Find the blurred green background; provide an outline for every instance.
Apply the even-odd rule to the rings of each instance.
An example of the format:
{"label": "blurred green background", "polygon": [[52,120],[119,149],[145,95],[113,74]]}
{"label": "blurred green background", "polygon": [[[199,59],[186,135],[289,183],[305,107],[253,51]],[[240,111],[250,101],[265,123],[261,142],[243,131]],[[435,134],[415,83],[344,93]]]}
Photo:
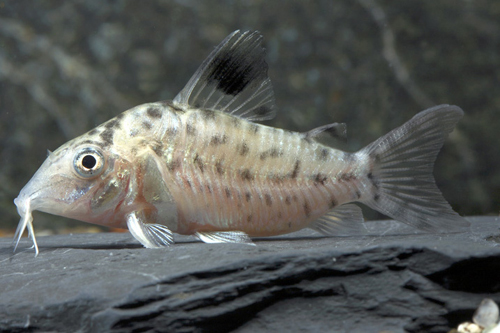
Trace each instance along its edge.
{"label": "blurred green background", "polygon": [[[304,131],[331,122],[345,122],[348,126],[348,142],[338,147],[351,151],[359,149],[427,107],[443,103],[460,105],[466,114],[446,143],[436,162],[435,177],[445,197],[461,215],[497,215],[500,210],[500,56],[500,1],[463,0],[377,1],[373,0],[267,1],[113,1],[109,0],[47,1],[0,1],[0,228],[11,231],[19,220],[13,200],[43,161],[47,148],[51,150],[136,104],[173,98],[212,49],[227,35],[236,29],[261,31],[264,37],[270,76],[274,84],[279,112],[277,118],[265,124],[292,130]],[[35,229],[63,230],[85,225],[45,214],[35,214]],[[366,216],[371,219],[383,217],[371,212]]]}

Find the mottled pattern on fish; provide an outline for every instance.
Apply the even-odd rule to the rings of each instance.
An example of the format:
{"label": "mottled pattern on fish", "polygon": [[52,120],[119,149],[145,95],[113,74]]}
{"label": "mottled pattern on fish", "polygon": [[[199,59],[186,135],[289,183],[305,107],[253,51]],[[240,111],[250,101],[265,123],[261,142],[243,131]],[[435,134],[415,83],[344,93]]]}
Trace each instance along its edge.
{"label": "mottled pattern on fish", "polygon": [[445,139],[463,114],[462,110],[455,106],[442,105],[423,111],[406,123],[355,153],[344,152],[319,143],[319,137],[326,134],[343,137],[345,124],[328,124],[301,134],[258,124],[252,121],[271,119],[275,113],[274,97],[261,44],[262,37],[257,33],[237,31],[226,38],[209,56],[181,92],[171,101],[143,104],[121,114],[79,137],[68,142],[51,154],[15,200],[21,219],[15,236],[16,246],[26,226],[38,252],[32,224],[31,211],[38,210],[103,225],[128,228],[134,237],[146,247],[161,247],[173,243],[172,232],[197,235],[203,242],[251,242],[248,236],[267,236],[287,233],[308,227],[327,235],[352,235],[364,232],[361,210],[350,202],[361,202],[389,216],[418,228],[431,231],[466,230],[468,223],[454,212],[436,187],[432,174],[434,160]]}
{"label": "mottled pattern on fish", "polygon": [[[107,122],[86,134],[78,144],[86,143],[105,148],[112,144],[121,147],[119,154],[132,157],[150,149],[162,160],[168,186],[178,206],[179,218],[179,233],[191,233],[195,231],[240,230],[254,236],[279,234],[302,229],[330,209],[345,202],[360,199],[360,172],[355,155],[330,148],[316,142],[303,134],[256,124],[218,111],[183,108],[169,101],[141,105]],[[134,145],[134,138],[140,138]]]}

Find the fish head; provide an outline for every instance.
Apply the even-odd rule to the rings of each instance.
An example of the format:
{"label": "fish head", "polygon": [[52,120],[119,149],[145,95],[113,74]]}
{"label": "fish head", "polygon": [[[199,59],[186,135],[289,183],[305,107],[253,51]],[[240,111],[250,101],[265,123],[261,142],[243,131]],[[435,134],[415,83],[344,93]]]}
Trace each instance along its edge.
{"label": "fish head", "polygon": [[49,155],[30,180],[22,189],[14,202],[21,217],[15,237],[16,246],[26,226],[36,246],[32,225],[32,211],[37,210],[39,211],[92,223],[110,225],[108,222],[113,213],[126,197],[132,169],[129,162],[113,151],[112,147],[103,147],[78,138],[68,142]]}

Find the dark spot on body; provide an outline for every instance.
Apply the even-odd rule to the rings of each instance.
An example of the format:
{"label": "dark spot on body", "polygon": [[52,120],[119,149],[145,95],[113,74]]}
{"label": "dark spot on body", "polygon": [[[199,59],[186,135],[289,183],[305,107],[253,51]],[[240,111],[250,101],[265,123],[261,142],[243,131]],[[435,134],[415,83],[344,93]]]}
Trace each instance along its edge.
{"label": "dark spot on body", "polygon": [[225,193],[227,198],[231,198],[232,194],[231,196],[231,192],[230,190],[227,186],[225,189]]}
{"label": "dark spot on body", "polygon": [[228,139],[227,135],[223,134],[217,134],[211,137],[210,144],[215,146],[216,145],[226,144],[228,140]]}
{"label": "dark spot on body", "polygon": [[263,160],[267,159],[268,157],[275,158],[279,157],[283,155],[283,152],[277,148],[272,148],[265,151],[260,154],[260,159]]}
{"label": "dark spot on body", "polygon": [[118,114],[115,118],[119,120],[123,118],[125,114],[123,111],[122,113]]}
{"label": "dark spot on body", "polygon": [[186,179],[185,181],[189,188],[192,188],[192,184],[190,180]]}
{"label": "dark spot on body", "polygon": [[163,146],[161,142],[156,142],[156,143],[151,145],[151,149],[154,151],[157,156],[162,157],[164,153],[164,151]]}
{"label": "dark spot on body", "polygon": [[337,202],[335,198],[336,197],[331,196],[333,197],[330,198],[329,209],[332,209],[337,206]]}
{"label": "dark spot on body", "polygon": [[328,160],[330,153],[328,149],[326,148],[322,148],[324,149],[321,149],[320,153],[319,158],[321,161],[325,161]]}
{"label": "dark spot on body", "polygon": [[325,174],[319,173],[314,176],[314,182],[317,184],[325,185],[325,184],[328,179],[328,178]]}
{"label": "dark spot on body", "polygon": [[265,197],[265,201],[267,206],[272,206],[272,198],[270,194],[267,193],[263,196]]}
{"label": "dark spot on body", "polygon": [[241,119],[240,119],[236,117],[231,117],[231,125],[235,128],[239,128],[241,124]]}
{"label": "dark spot on body", "polygon": [[93,136],[99,133],[99,130],[97,129],[93,129],[87,133],[89,136]]}
{"label": "dark spot on body", "polygon": [[252,196],[250,192],[246,192],[245,195],[246,201],[248,202],[250,201]]}
{"label": "dark spot on body", "polygon": [[193,160],[193,162],[200,170],[202,174],[204,171],[204,164],[202,159],[197,153]]}
{"label": "dark spot on body", "polygon": [[309,204],[306,202],[304,202],[303,206],[304,212],[306,217],[310,217],[311,211]]}
{"label": "dark spot on body", "polygon": [[206,187],[209,193],[212,193],[212,189],[210,185],[208,184],[207,183]]}
{"label": "dark spot on body", "polygon": [[250,169],[246,168],[248,169],[243,169],[240,173],[240,175],[243,180],[250,181],[254,179],[254,176],[250,170]]}
{"label": "dark spot on body", "polygon": [[241,156],[246,156],[249,152],[249,148],[246,142],[243,142],[241,145],[239,152]]}
{"label": "dark spot on body", "polygon": [[173,160],[168,163],[167,162],[167,167],[170,172],[174,172],[173,171],[181,166],[181,162],[180,159],[176,159],[174,160]]}
{"label": "dark spot on body", "polygon": [[344,152],[343,159],[346,162],[350,163],[354,163],[356,160],[356,154],[352,153]]}
{"label": "dark spot on body", "polygon": [[361,193],[358,189],[355,193],[357,199],[360,199],[361,197]]}
{"label": "dark spot on body", "polygon": [[273,174],[269,174],[268,177],[268,179],[276,183],[281,183],[285,180],[286,176],[287,175]]}
{"label": "dark spot on body", "polygon": [[112,129],[116,128],[116,129],[120,128],[120,122],[116,119],[112,119],[104,124],[104,127],[108,129]]}
{"label": "dark spot on body", "polygon": [[204,120],[215,120],[216,118],[216,113],[214,111],[205,109],[204,109],[199,110],[199,111],[201,115]]}
{"label": "dark spot on body", "polygon": [[251,222],[253,218],[253,215],[251,214],[250,213],[247,217],[247,222]]}
{"label": "dark spot on body", "polygon": [[377,192],[377,194],[375,194],[373,198],[374,200],[374,201],[378,202],[380,200],[380,196]]}
{"label": "dark spot on body", "polygon": [[288,194],[285,198],[285,203],[288,205],[292,204],[291,203],[291,198]]}
{"label": "dark spot on body", "polygon": [[300,164],[301,164],[300,160],[296,160],[294,167],[290,176],[293,179],[297,178],[298,175],[300,170]]}
{"label": "dark spot on body", "polygon": [[344,173],[340,175],[339,179],[342,181],[351,181],[356,179],[356,176],[352,173]]}
{"label": "dark spot on body", "polygon": [[113,143],[114,130],[112,129],[107,129],[101,133],[100,134],[100,138],[104,141],[103,145],[105,146],[110,145],[114,144]]}
{"label": "dark spot on body", "polygon": [[277,218],[280,219],[282,218],[282,213],[280,210],[277,215]]}
{"label": "dark spot on body", "polygon": [[166,132],[165,132],[168,137],[173,137],[177,134],[177,130],[178,131],[176,127],[171,127],[166,130]]}
{"label": "dark spot on body", "polygon": [[215,163],[216,171],[219,175],[223,175],[225,171],[223,165],[224,161],[223,159],[219,159],[216,163],[216,165]]}
{"label": "dark spot on body", "polygon": [[194,126],[191,122],[187,122],[186,127],[186,131],[187,135],[191,135],[192,136],[196,134],[196,130]]}
{"label": "dark spot on body", "polygon": [[158,119],[162,117],[162,111],[157,107],[149,107],[146,112],[149,117],[156,119]]}
{"label": "dark spot on body", "polygon": [[291,229],[292,225],[292,224],[290,221],[288,224],[288,228]]}
{"label": "dark spot on body", "polygon": [[152,124],[149,122],[144,121],[142,124],[143,128],[147,129],[145,130],[150,130],[152,128]]}
{"label": "dark spot on body", "polygon": [[254,123],[250,123],[249,125],[249,129],[250,133],[255,134],[257,134],[259,130],[259,125],[258,125]]}

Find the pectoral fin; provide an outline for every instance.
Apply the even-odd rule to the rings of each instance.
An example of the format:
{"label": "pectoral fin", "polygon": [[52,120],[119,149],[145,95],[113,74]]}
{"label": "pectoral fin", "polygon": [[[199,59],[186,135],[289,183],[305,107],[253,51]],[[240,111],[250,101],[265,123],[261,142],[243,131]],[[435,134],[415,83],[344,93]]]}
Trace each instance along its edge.
{"label": "pectoral fin", "polygon": [[165,182],[158,164],[161,163],[155,155],[152,153],[144,157],[142,166],[143,182],[142,192],[145,200],[156,208],[156,214],[153,222],[159,223],[166,226],[174,231],[177,230],[177,206]]}
{"label": "pectoral fin", "polygon": [[250,245],[255,245],[247,234],[243,232],[239,231],[219,231],[217,232],[196,232],[195,235],[202,241],[206,243],[242,243]]}
{"label": "pectoral fin", "polygon": [[173,235],[171,231],[168,227],[158,224],[149,224],[142,222],[146,220],[144,212],[133,212],[127,215],[127,225],[129,230],[136,240],[137,239],[145,248],[154,248],[165,247],[170,245],[174,243]]}

